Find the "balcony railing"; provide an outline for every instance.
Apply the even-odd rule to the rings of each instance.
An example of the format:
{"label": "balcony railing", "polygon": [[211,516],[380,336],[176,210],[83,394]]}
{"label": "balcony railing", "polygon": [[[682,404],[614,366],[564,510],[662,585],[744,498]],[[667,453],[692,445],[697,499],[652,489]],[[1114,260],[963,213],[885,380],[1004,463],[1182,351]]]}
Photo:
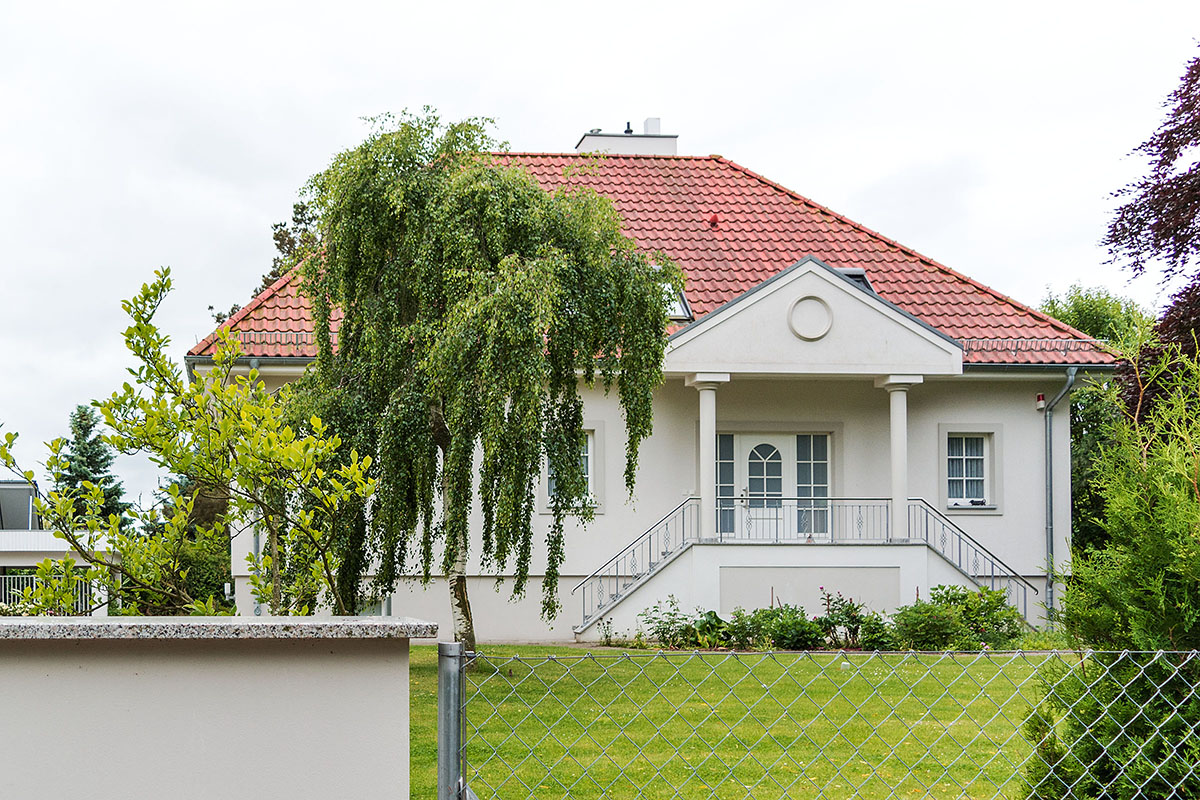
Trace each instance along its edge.
{"label": "balcony railing", "polygon": [[[20,603],[23,599],[25,590],[35,588],[40,580],[34,575],[0,575],[0,603],[10,605]],[[92,606],[92,587],[88,582],[80,580],[75,582],[73,589],[74,601],[73,612],[78,615],[85,615],[90,613]]]}
{"label": "balcony railing", "polygon": [[811,543],[841,541],[886,541],[889,536],[890,501],[880,498],[740,498],[718,498],[716,541],[749,542]]}

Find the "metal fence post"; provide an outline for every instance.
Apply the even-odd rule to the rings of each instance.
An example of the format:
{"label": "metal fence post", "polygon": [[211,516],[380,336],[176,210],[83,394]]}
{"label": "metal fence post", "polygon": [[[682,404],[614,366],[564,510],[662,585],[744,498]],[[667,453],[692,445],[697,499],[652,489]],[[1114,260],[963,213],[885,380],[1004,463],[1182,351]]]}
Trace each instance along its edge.
{"label": "metal fence post", "polygon": [[462,704],[463,696],[462,667],[465,650],[462,642],[438,642],[438,712],[437,747],[438,767],[437,800],[460,800],[461,770]]}

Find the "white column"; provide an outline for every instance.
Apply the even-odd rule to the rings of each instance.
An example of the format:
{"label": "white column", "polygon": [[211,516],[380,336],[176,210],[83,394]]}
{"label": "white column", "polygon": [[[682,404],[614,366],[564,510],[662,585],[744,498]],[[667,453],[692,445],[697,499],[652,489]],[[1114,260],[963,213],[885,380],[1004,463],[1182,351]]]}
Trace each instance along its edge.
{"label": "white column", "polygon": [[699,463],[700,535],[705,538],[712,536],[716,533],[716,516],[715,512],[716,492],[716,383],[704,383],[696,386],[699,392]]}
{"label": "white column", "polygon": [[722,373],[696,373],[685,381],[699,391],[699,444],[698,495],[700,503],[699,522],[701,539],[716,536],[716,391],[719,384],[729,381],[729,375]]}
{"label": "white column", "polygon": [[889,393],[891,492],[891,513],[889,539],[903,539],[909,538],[908,501],[909,497],[908,472],[907,391],[910,387],[923,381],[920,376],[902,375],[892,375],[876,380],[876,386],[883,388]]}
{"label": "white column", "polygon": [[891,494],[892,498],[892,515],[890,537],[903,540],[908,538],[908,510],[907,403],[907,385],[888,386],[890,415]]}

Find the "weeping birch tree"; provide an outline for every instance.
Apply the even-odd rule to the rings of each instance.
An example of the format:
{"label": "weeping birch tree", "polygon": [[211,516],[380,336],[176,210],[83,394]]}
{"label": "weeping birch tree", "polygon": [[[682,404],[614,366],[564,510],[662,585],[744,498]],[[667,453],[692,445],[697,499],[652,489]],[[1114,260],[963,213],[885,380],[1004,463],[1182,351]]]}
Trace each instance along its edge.
{"label": "weeping birch tree", "polygon": [[319,357],[302,384],[301,418],[316,413],[355,452],[370,454],[379,492],[335,531],[342,548],[338,581],[341,595],[366,597],[392,591],[401,575],[446,576],[457,639],[475,646],[466,578],[471,504],[480,509],[481,562],[486,570],[513,576],[513,596],[525,593],[533,551],[536,486],[544,464],[555,475],[541,607],[547,619],[558,612],[557,574],[564,557],[564,520],[570,516],[589,521],[592,513],[579,452],[585,440],[581,386],[615,390],[625,417],[625,487],[633,489],[640,443],[651,433],[653,391],[661,384],[668,306],[682,286],[682,274],[665,256],[638,252],[610,201],[583,187],[547,193],[527,172],[493,155],[485,119],[445,125],[431,114],[379,119],[364,143],[340,154],[307,187],[308,200],[318,217],[319,243],[304,264],[305,291],[312,301]]}

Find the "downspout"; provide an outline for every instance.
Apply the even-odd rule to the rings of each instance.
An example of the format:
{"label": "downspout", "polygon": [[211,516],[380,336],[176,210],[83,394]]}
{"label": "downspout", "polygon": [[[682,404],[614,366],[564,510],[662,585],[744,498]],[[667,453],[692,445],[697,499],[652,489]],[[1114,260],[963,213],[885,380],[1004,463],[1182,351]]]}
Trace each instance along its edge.
{"label": "downspout", "polygon": [[1055,601],[1053,568],[1054,564],[1053,480],[1053,468],[1052,421],[1054,408],[1071,391],[1079,368],[1072,366],[1067,369],[1065,384],[1046,406],[1044,414],[1045,438],[1046,544],[1047,572],[1046,607],[1049,614],[1053,609]]}

